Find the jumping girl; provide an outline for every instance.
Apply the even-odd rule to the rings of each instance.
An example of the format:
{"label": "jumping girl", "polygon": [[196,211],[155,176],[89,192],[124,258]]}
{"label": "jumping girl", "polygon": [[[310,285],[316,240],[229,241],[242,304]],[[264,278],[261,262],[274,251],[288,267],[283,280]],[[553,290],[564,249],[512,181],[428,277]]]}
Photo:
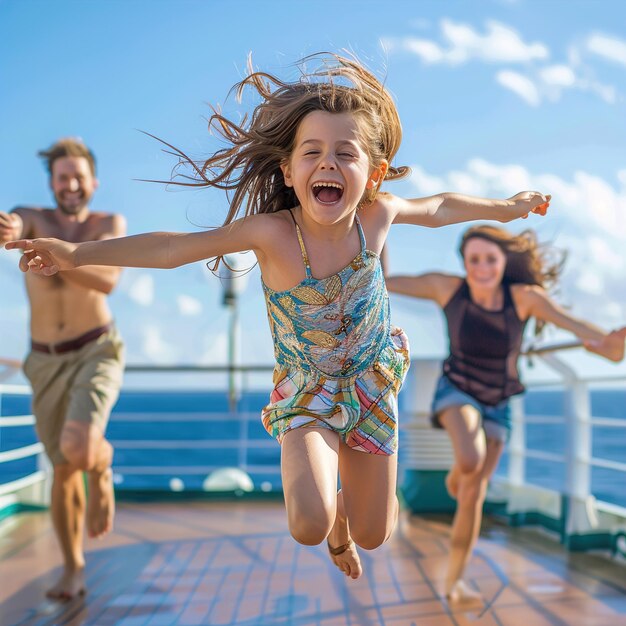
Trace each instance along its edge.
{"label": "jumping girl", "polygon": [[401,141],[401,128],[395,104],[378,79],[356,61],[329,55],[319,57],[319,70],[304,72],[298,82],[286,82],[265,73],[253,72],[235,87],[239,94],[248,86],[256,90],[262,101],[240,125],[215,112],[209,124],[230,144],[200,164],[189,162],[201,185],[218,187],[232,193],[230,212],[221,228],[196,233],[151,233],[112,240],[74,244],[51,239],[21,240],[6,245],[24,250],[20,269],[46,275],[85,265],[170,268],[238,251],[253,250],[258,259],[275,351],[274,391],[262,414],[264,426],[280,443],[283,487],[290,533],[300,544],[315,545],[326,539],[334,562],[348,577],[357,578],[362,571],[355,543],[365,549],[374,549],[388,539],[397,519],[397,395],[409,365],[408,344],[403,332],[390,326],[388,301],[379,255],[392,222],[432,227],[476,219],[492,219],[504,222],[535,212],[545,214],[547,198],[539,192],[523,192],[503,201],[445,193],[426,198],[407,200],[378,192],[383,181],[397,179],[408,173],[408,168],[390,166]]}

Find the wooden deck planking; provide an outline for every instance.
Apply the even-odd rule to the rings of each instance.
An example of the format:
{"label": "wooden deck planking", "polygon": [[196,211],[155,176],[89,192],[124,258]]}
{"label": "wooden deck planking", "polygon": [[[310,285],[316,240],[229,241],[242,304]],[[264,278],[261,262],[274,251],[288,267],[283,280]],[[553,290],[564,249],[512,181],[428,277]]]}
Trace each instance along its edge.
{"label": "wooden deck planking", "polygon": [[230,502],[120,503],[114,532],[101,541],[88,541],[87,597],[63,604],[44,599],[45,589],[55,581],[61,561],[47,513],[29,513],[7,519],[0,528],[0,625],[5,626],[184,626],[476,626],[626,626],[626,568],[595,557],[568,554],[553,541],[531,531],[514,531],[497,525],[486,528],[470,566],[468,577],[486,599],[484,606],[451,608],[439,595],[446,568],[449,519],[402,516],[396,532],[386,545],[372,552],[362,552],[365,574],[358,582],[346,579],[331,563],[324,546],[304,547],[294,542],[287,532],[285,511],[281,503],[247,501]]}

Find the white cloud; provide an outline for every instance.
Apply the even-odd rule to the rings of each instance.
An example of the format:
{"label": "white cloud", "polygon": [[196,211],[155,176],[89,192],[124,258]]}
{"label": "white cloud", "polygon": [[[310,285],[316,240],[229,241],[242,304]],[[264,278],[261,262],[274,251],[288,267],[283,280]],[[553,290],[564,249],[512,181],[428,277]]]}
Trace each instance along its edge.
{"label": "white cloud", "polygon": [[568,63],[540,66],[550,57],[550,51],[546,45],[540,42],[525,42],[517,31],[506,25],[492,20],[487,22],[483,33],[467,24],[445,19],[440,22],[440,34],[439,41],[422,37],[392,38],[385,39],[385,45],[389,52],[401,49],[419,57],[423,63],[431,65],[442,64],[457,66],[476,60],[494,64],[524,64],[528,67],[524,73],[508,69],[496,73],[496,82],[513,92],[531,106],[538,106],[545,101],[557,102],[567,88],[594,94],[608,104],[615,104],[618,99],[616,87],[597,81],[591,68],[583,63],[581,52],[591,52],[619,63],[626,64],[626,41],[598,34],[590,35],[583,46],[571,44],[567,51]]}
{"label": "white cloud", "polygon": [[[626,312],[626,291],[623,278],[626,267],[626,258],[623,253],[626,243],[626,170],[617,171],[615,184],[584,171],[575,172],[569,179],[546,173],[534,173],[518,164],[496,164],[477,157],[467,162],[465,168],[435,176],[417,167],[409,180],[416,188],[419,195],[429,195],[449,189],[469,193],[471,187],[480,190],[480,195],[488,197],[508,197],[521,190],[536,189],[552,194],[553,200],[549,216],[545,221],[532,218],[527,222],[516,222],[507,227],[515,232],[525,227],[538,228],[541,240],[552,242],[556,247],[569,252],[562,281],[559,300],[573,305],[573,313],[607,328],[623,325]],[[462,186],[454,186],[460,181]]]}
{"label": "white cloud", "polygon": [[576,280],[576,285],[579,290],[590,296],[600,296],[604,293],[605,285],[602,276],[596,271],[594,271],[589,268],[583,268]]}
{"label": "white cloud", "polygon": [[590,52],[609,60],[626,66],[626,41],[621,39],[596,33],[590,36],[586,41],[586,49]]}
{"label": "white cloud", "polygon": [[603,271],[621,278],[626,262],[623,249],[615,250],[608,246],[606,239],[595,236],[587,238],[586,244],[589,249],[594,265],[600,267]]}
{"label": "white cloud", "polygon": [[428,64],[445,63],[452,65],[458,65],[474,60],[480,60],[492,63],[522,63],[534,60],[548,58],[550,50],[543,44],[538,42],[526,43],[514,29],[495,21],[487,21],[484,35],[471,26],[444,18],[440,24],[443,43],[421,38],[408,38],[401,40],[390,38],[386,40],[389,49],[400,47],[416,55]]}
{"label": "white cloud", "polygon": [[[421,195],[431,195],[446,189],[454,189],[460,192],[468,192],[467,188],[454,186],[455,181],[471,180],[473,188],[482,190],[483,195],[509,196],[523,189],[537,189],[553,194],[553,206],[558,206],[585,236],[587,240],[596,235],[597,240],[591,239],[594,250],[598,250],[603,242],[616,241],[626,242],[626,170],[620,170],[617,174],[619,185],[615,186],[602,178],[583,171],[576,171],[570,181],[548,173],[533,174],[524,167],[516,164],[495,164],[479,158],[469,160],[464,170],[453,170],[441,176],[433,176],[417,166],[412,173],[410,180]],[[600,259],[600,252],[595,255]]]}
{"label": "white cloud", "polygon": [[183,294],[181,294],[176,298],[179,311],[181,315],[188,316],[192,316],[199,315],[202,311],[203,308],[201,302],[194,298]]}
{"label": "white cloud", "polygon": [[[227,333],[223,331],[204,338],[203,343],[203,351],[199,359],[199,363],[205,363],[213,365],[219,363],[226,363],[228,356],[228,338]],[[237,360],[241,360],[238,353]],[[238,351],[240,354],[241,350]]]}
{"label": "white cloud", "polygon": [[558,101],[566,89],[573,89],[590,92],[597,95],[608,104],[614,104],[617,100],[617,93],[613,86],[605,85],[594,80],[578,77],[571,66],[561,64],[547,66],[537,70],[532,70],[524,74],[508,70],[497,72],[496,79],[501,85],[515,93],[531,106],[537,106],[545,100]]}
{"label": "white cloud", "polygon": [[498,165],[490,163],[482,159],[475,158],[468,161],[468,170],[471,176],[475,178],[482,179],[483,183],[486,188],[493,188],[499,186],[503,189],[510,189],[511,193],[532,187],[530,179],[530,175],[524,167],[517,165]]}
{"label": "white cloud", "polygon": [[496,74],[496,79],[499,84],[512,91],[531,106],[537,106],[541,103],[541,98],[537,87],[533,81],[519,73],[508,70],[501,71]]}
{"label": "white cloud", "polygon": [[127,289],[127,294],[133,301],[142,306],[147,307],[151,306],[154,301],[154,279],[150,274],[142,273],[135,278]]}
{"label": "white cloud", "polygon": [[410,180],[423,196],[430,196],[439,193],[445,186],[445,182],[443,178],[438,177],[427,174],[420,166],[414,166],[411,167],[411,173]]}
{"label": "white cloud", "polygon": [[495,21],[487,21],[487,33],[483,36],[473,30],[470,26],[454,23],[449,20],[442,20],[442,30],[445,37],[452,45],[452,50],[460,57],[477,58],[498,63],[509,62],[525,62],[535,59],[543,59],[549,57],[549,52],[546,46],[540,43],[526,44],[515,30]]}
{"label": "white cloud", "polygon": [[574,85],[576,81],[576,77],[572,69],[566,65],[552,65],[542,68],[539,72],[539,76],[544,84],[560,87],[570,87]]}
{"label": "white cloud", "polygon": [[415,54],[421,58],[426,64],[433,64],[442,62],[445,58],[445,52],[435,43],[428,40],[413,38],[405,40],[404,45],[406,50]]}
{"label": "white cloud", "polygon": [[611,85],[606,85],[595,81],[587,80],[581,80],[577,82],[577,86],[584,91],[589,91],[597,95],[608,104],[615,104],[617,101],[617,92],[615,87]]}
{"label": "white cloud", "polygon": [[157,325],[153,324],[149,324],[141,328],[141,350],[144,356],[150,361],[154,361],[160,363],[173,363],[177,361],[178,353],[176,347],[163,339],[163,330]]}

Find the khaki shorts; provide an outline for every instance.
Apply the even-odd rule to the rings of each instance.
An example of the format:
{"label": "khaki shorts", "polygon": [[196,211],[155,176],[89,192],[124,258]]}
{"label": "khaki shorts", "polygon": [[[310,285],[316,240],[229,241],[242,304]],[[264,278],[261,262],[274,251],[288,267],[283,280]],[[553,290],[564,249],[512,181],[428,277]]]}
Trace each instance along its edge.
{"label": "khaki shorts", "polygon": [[24,363],[23,370],[32,387],[32,409],[35,417],[37,434],[54,466],[67,462],[60,450],[60,438],[64,423],[74,421],[96,425],[104,434],[111,410],[117,399],[122,382],[124,366],[124,350],[123,343],[116,329],[111,330],[77,350],[61,354],[49,354],[31,350]]}

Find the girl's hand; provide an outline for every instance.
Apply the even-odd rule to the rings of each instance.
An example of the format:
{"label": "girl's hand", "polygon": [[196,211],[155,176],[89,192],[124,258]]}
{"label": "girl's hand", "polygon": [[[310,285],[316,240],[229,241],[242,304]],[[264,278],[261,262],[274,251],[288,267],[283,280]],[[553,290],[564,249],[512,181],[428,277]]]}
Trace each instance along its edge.
{"label": "girl's hand", "polygon": [[53,275],[60,271],[73,269],[77,266],[75,259],[78,244],[63,241],[51,238],[43,238],[31,240],[25,239],[9,242],[5,245],[5,249],[20,249],[24,251],[18,265],[21,271],[47,276]]}
{"label": "girl's hand", "polygon": [[14,214],[10,214],[2,211],[0,211],[0,243],[4,243],[10,241],[16,237],[19,237],[21,233],[21,221],[19,217]]}
{"label": "girl's hand", "polygon": [[607,335],[602,340],[596,341],[584,341],[584,347],[589,351],[595,353],[608,359],[615,362],[619,362],[624,359],[626,343],[626,326],[620,329],[613,331]]}
{"label": "girl's hand", "polygon": [[513,196],[508,200],[514,203],[515,208],[522,213],[518,216],[525,220],[531,212],[543,216],[545,216],[551,200],[551,195],[544,195],[538,192],[524,191]]}

